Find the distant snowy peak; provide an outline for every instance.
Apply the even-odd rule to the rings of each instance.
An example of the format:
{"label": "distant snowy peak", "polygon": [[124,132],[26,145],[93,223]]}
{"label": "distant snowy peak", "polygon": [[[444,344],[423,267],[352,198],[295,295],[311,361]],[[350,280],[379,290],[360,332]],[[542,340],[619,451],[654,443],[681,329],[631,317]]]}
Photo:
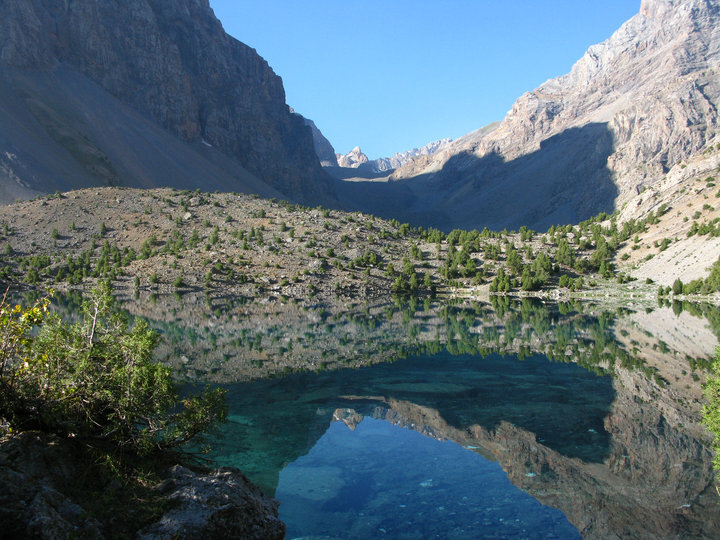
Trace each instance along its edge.
{"label": "distant snowy peak", "polygon": [[337,162],[340,167],[351,168],[357,168],[360,166],[369,162],[368,158],[362,151],[359,146],[355,146],[348,154],[336,154]]}
{"label": "distant snowy peak", "polygon": [[390,171],[400,167],[412,159],[421,156],[426,156],[431,155],[446,148],[453,140],[449,138],[434,141],[420,148],[414,148],[408,151],[398,153],[388,158],[380,158],[373,160],[369,160],[367,156],[361,151],[360,147],[355,147],[347,154],[336,154],[337,159],[339,166],[349,168],[362,168],[374,172]]}
{"label": "distant snowy peak", "polygon": [[382,158],[375,160],[378,170],[385,171],[383,170],[397,169],[415,157],[431,155],[442,150],[453,141],[449,138],[434,141],[420,148],[414,148],[408,151],[397,153],[389,158]]}

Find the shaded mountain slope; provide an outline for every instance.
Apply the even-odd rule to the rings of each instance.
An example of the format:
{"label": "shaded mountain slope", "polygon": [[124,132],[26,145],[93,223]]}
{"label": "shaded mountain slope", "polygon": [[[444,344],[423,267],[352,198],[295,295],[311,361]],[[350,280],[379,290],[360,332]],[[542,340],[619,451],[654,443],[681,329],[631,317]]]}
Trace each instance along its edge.
{"label": "shaded mountain slope", "polygon": [[138,187],[173,186],[180,188],[251,192],[273,197],[281,194],[247,171],[234,160],[216,149],[199,142],[191,143],[183,141],[121,102],[75,71],[61,67],[51,72],[24,72],[5,68],[0,81],[0,141],[4,151],[0,157],[0,201],[8,202],[17,198],[28,198],[38,194],[99,185],[114,185]]}
{"label": "shaded mountain slope", "polygon": [[409,184],[414,196],[410,206],[398,205],[398,214],[421,220],[426,213],[443,217],[433,224],[444,228],[465,227],[517,228],[522,225],[541,229],[552,223],[581,220],[603,211],[618,209],[636,193],[658,181],[674,165],[698,151],[720,130],[717,107],[720,102],[720,7],[716,0],[644,0],[640,11],[605,42],[592,46],[567,75],[551,80],[519,98],[502,123],[489,133],[480,131],[465,136],[434,156],[417,158],[396,171],[389,179]]}
{"label": "shaded mountain slope", "polygon": [[[255,51],[225,34],[206,0],[186,0],[170,3],[157,0],[133,0],[121,3],[72,0],[67,2],[7,0],[0,5],[0,16],[4,21],[0,31],[0,62],[3,91],[9,103],[3,109],[3,152],[2,177],[5,198],[86,185],[201,185],[206,189],[232,189],[282,195],[300,201],[320,201],[331,196],[331,185],[314,152],[311,131],[287,108],[282,81]],[[153,131],[148,141],[131,141],[135,133]],[[213,174],[195,175],[204,169]],[[179,165],[164,170],[173,161]],[[32,158],[41,155],[41,164]],[[161,137],[158,127],[167,131]],[[264,187],[251,177],[262,180]]]}
{"label": "shaded mountain slope", "polygon": [[[595,123],[561,132],[544,140],[537,150],[508,159],[499,151],[490,151],[481,155],[466,151],[453,154],[444,161],[441,169],[435,172],[424,172],[409,180],[393,181],[393,176],[385,183],[353,182],[337,187],[340,197],[366,206],[360,208],[388,218],[392,217],[440,229],[469,228],[517,229],[524,224],[539,230],[547,229],[551,224],[576,222],[603,211],[611,211],[618,191],[606,164],[612,151],[613,139],[605,124]],[[575,175],[593,175],[586,184],[575,182]],[[576,160],[577,152],[586,156],[583,160]],[[538,178],[538,171],[542,171],[543,177]]]}

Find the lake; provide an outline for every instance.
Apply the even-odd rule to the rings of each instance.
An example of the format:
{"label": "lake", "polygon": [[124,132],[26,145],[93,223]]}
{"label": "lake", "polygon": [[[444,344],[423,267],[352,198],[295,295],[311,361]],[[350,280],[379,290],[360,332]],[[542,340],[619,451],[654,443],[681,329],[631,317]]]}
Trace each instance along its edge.
{"label": "lake", "polygon": [[145,316],[166,337],[158,353],[188,386],[219,384],[228,389],[229,420],[213,443],[212,461],[242,469],[254,483],[281,502],[280,517],[288,526],[287,538],[692,538],[720,536],[720,499],[714,487],[709,435],[699,422],[702,400],[701,385],[720,332],[720,311],[715,306],[682,304],[608,306],[584,303],[551,304],[536,300],[500,298],[487,302],[400,301],[350,306],[304,306],[278,298],[261,302],[187,295],[182,297],[140,298],[124,305],[131,314]]}

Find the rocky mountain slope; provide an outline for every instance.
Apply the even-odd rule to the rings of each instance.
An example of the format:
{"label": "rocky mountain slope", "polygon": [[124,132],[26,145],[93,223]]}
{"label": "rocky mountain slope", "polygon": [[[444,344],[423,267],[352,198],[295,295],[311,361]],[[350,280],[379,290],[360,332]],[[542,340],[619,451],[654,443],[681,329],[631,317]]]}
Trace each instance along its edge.
{"label": "rocky mountain slope", "polygon": [[315,154],[310,130],[286,106],[282,81],[253,49],[226,35],[206,0],[184,0],[170,3],[157,0],[134,0],[118,3],[73,0],[66,2],[9,0],[0,4],[0,96],[0,201],[7,202],[19,197],[94,185],[161,186],[247,191],[305,201],[321,201],[332,197],[332,187]]}
{"label": "rocky mountain slope", "polygon": [[[477,231],[444,233],[361,214],[304,207],[287,202],[229,193],[209,194],[196,190],[93,188],[0,206],[0,282],[26,287],[43,283],[60,289],[86,286],[98,279],[109,278],[122,289],[155,293],[202,291],[223,297],[266,298],[272,294],[310,306],[320,301],[350,303],[359,298],[390,298],[395,294],[430,294],[434,291],[487,296],[489,291],[519,294],[605,296],[611,294],[620,301],[626,300],[622,286],[640,267],[655,257],[659,260],[694,229],[696,252],[706,254],[693,264],[693,278],[706,276],[712,263],[720,269],[717,250],[720,209],[708,203],[715,190],[704,181],[690,206],[657,208],[646,220],[619,226],[616,219],[595,220],[541,234],[524,228],[516,233]],[[627,285],[656,301],[659,285],[672,285],[679,267],[672,260],[663,264],[668,273],[660,279]],[[718,303],[719,278],[711,276],[684,292]],[[684,211],[683,230],[668,240],[659,241],[666,219]],[[635,256],[624,256],[629,252],[643,255],[640,264]],[[720,159],[720,148],[708,160]],[[621,275],[612,270],[621,264]]]}
{"label": "rocky mountain slope", "polygon": [[624,245],[614,258],[619,268],[642,280],[649,278],[662,285],[669,286],[678,278],[684,283],[706,276],[709,265],[720,256],[720,235],[715,232],[707,234],[697,232],[716,228],[720,220],[720,190],[716,182],[720,177],[720,136],[709,141],[705,148],[689,159],[676,164],[667,174],[662,176],[652,185],[642,189],[625,203],[619,213],[619,220],[625,221],[664,209],[657,221]]}
{"label": "rocky mountain slope", "polygon": [[371,160],[363,153],[359,146],[354,147],[348,154],[336,154],[337,163],[339,167],[348,168],[356,168],[366,173],[378,173],[387,171],[389,173],[407,163],[418,156],[429,156],[449,146],[452,141],[449,137],[429,143],[423,147],[397,153],[390,157]]}
{"label": "rocky mountain slope", "polygon": [[336,153],[336,155],[338,166],[346,168],[357,168],[364,164],[368,163],[369,159],[366,154],[364,154],[359,146],[355,146],[351,151],[346,154],[342,154]]}
{"label": "rocky mountain slope", "polygon": [[397,153],[389,158],[380,158],[375,161],[377,169],[383,171],[387,171],[391,169],[396,169],[415,158],[421,156],[429,156],[446,148],[452,141],[449,137],[431,142],[424,146],[419,148],[414,148],[411,150]]}
{"label": "rocky mountain slope", "polygon": [[303,117],[303,120],[307,126],[311,129],[315,151],[323,167],[339,167],[335,151],[331,143],[322,133],[312,120]]}
{"label": "rocky mountain slope", "polygon": [[[697,152],[720,128],[717,108],[720,101],[720,6],[716,0],[643,0],[640,12],[626,23],[606,41],[590,48],[567,75],[549,81],[518,99],[504,120],[491,131],[480,131],[467,135],[431,157],[418,157],[395,172],[391,178],[402,186],[376,186],[375,196],[344,195],[342,200],[361,200],[372,210],[372,200],[397,197],[396,209],[403,217],[448,228],[465,227],[517,228],[522,225],[542,229],[557,223],[577,222],[600,212],[618,210],[639,191],[654,185],[675,165]],[[356,192],[369,186],[352,186]]]}

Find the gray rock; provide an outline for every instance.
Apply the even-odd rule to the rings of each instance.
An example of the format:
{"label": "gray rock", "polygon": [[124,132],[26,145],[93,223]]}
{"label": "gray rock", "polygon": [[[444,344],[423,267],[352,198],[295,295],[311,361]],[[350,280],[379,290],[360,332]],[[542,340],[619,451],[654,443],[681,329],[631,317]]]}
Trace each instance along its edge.
{"label": "gray rock", "polygon": [[422,156],[430,156],[448,147],[453,140],[449,138],[444,138],[427,144],[419,148],[414,148],[408,151],[399,152],[388,158],[379,158],[371,162],[376,171],[388,171],[400,168],[407,163],[415,158]]}
{"label": "gray rock", "polygon": [[0,521],[3,525],[3,537],[54,539],[74,537],[91,538],[103,538],[100,523],[87,516],[85,511],[60,491],[72,481],[81,464],[75,462],[61,439],[33,432],[23,432],[14,437],[0,440]]}
{"label": "gray rock", "polygon": [[351,151],[346,154],[336,154],[337,162],[340,167],[351,168],[357,168],[363,164],[368,163],[369,159],[362,151],[360,147],[356,146]]}
{"label": "gray rock", "polygon": [[168,479],[159,487],[176,506],[156,523],[138,532],[138,538],[143,540],[179,538],[229,538],[281,540],[285,534],[285,526],[277,517],[278,502],[268,498],[237,469],[224,468],[205,474],[197,474],[182,466],[176,466],[171,469]]}
{"label": "gray rock", "polygon": [[[304,122],[311,130],[315,151],[323,167],[337,167],[338,165],[335,150],[330,142],[322,133],[313,121],[298,114],[302,118]],[[294,112],[292,108],[290,112]]]}
{"label": "gray rock", "polygon": [[[57,437],[37,432],[24,432],[0,439],[0,522],[3,526],[0,536],[4,538],[34,538],[49,539],[82,538],[103,538],[103,530],[109,526],[89,517],[84,509],[68,497],[65,492],[80,474],[85,465],[77,455],[71,443]],[[206,538],[281,539],[285,532],[285,526],[278,518],[278,502],[267,497],[237,469],[206,470],[195,472],[179,465],[169,469],[166,480],[156,489],[172,503],[172,508],[159,520],[138,533],[139,538]]]}
{"label": "gray rock", "polygon": [[445,138],[429,143],[422,147],[402,152],[397,153],[390,157],[371,160],[363,153],[359,147],[355,147],[346,155],[336,154],[337,162],[337,166],[348,168],[356,168],[364,172],[369,173],[391,172],[395,169],[401,167],[413,159],[420,156],[430,156],[448,147],[453,140],[449,138]]}
{"label": "gray rock", "polygon": [[[289,112],[281,80],[255,50],[227,35],[206,0],[129,0],[121,2],[27,0],[10,0],[0,3],[0,80],[16,91],[4,100],[17,99],[9,105],[3,123],[42,124],[46,132],[35,135],[35,144],[48,143],[48,136],[71,153],[87,173],[88,168],[100,184],[115,183],[126,177],[139,181],[137,167],[123,176],[119,169],[134,161],[143,164],[159,152],[149,144],[147,148],[117,149],[119,143],[89,136],[90,128],[82,129],[82,119],[93,121],[92,101],[85,96],[77,118],[67,118],[68,103],[57,103],[63,87],[54,87],[31,94],[33,107],[28,103],[27,79],[70,70],[184,141],[217,150],[285,196],[299,201],[321,201],[332,193],[329,177],[323,172],[313,148],[312,135],[301,119]],[[42,192],[53,173],[36,165],[28,142],[20,129],[4,142],[11,156],[0,163],[0,178],[14,186],[28,186]],[[64,187],[80,187],[69,171],[63,173]],[[36,119],[18,118],[28,107]],[[215,189],[210,178],[205,180],[205,189]],[[128,117],[126,130],[132,130],[133,120]],[[68,137],[77,142],[67,149]],[[168,153],[166,140],[159,146]],[[109,102],[102,105],[104,109],[114,106]],[[65,100],[73,100],[71,90]],[[213,164],[222,159],[214,156]]]}

